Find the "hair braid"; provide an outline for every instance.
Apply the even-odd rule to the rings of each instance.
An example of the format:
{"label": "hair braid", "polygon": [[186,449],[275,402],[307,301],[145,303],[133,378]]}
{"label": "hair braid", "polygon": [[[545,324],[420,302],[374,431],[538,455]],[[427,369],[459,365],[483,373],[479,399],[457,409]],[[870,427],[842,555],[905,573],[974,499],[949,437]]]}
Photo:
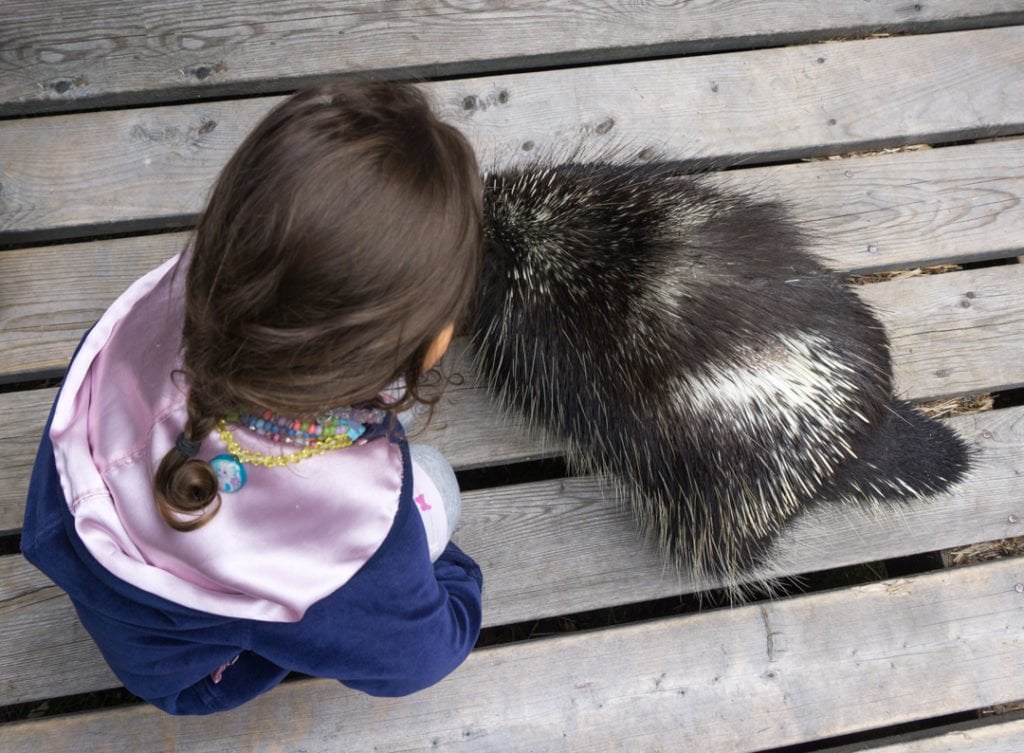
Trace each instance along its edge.
{"label": "hair braid", "polygon": [[[220,501],[217,477],[210,463],[189,457],[176,444],[163,458],[156,472],[154,480],[154,491],[157,508],[161,516],[172,528],[184,532],[194,530],[208,522],[219,511]],[[185,440],[199,445],[214,428],[216,421],[207,411],[203,411],[196,389],[191,389],[187,402],[188,417],[183,433]]]}

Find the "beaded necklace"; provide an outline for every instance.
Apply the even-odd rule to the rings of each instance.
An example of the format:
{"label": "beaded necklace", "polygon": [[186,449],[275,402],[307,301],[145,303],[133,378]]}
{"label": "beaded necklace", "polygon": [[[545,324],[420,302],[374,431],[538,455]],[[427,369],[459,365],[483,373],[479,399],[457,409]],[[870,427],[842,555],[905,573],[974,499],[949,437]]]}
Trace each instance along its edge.
{"label": "beaded necklace", "polygon": [[[217,423],[216,428],[229,453],[215,456],[210,462],[218,477],[219,489],[228,493],[238,491],[246,482],[245,464],[267,467],[279,467],[298,462],[333,450],[351,446],[367,431],[367,425],[383,421],[386,412],[378,409],[345,408],[327,412],[311,420],[292,419],[268,410],[259,410],[229,415]],[[298,447],[294,453],[268,455],[243,449],[229,428],[229,424],[235,424],[273,441]]]}
{"label": "beaded necklace", "polygon": [[251,431],[274,441],[306,447],[317,447],[326,442],[340,441],[347,436],[351,443],[358,439],[365,431],[366,424],[380,423],[384,417],[384,411],[378,409],[356,408],[345,408],[326,412],[311,420],[294,419],[266,410],[249,412],[226,417],[225,422],[241,425]]}

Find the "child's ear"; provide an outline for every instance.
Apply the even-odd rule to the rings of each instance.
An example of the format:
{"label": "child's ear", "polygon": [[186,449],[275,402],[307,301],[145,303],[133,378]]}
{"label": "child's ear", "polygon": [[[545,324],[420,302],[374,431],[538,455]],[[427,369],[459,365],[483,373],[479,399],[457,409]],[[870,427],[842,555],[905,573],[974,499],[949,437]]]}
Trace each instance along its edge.
{"label": "child's ear", "polygon": [[424,360],[423,371],[429,371],[438,362],[448,349],[454,334],[454,323],[446,326],[439,334],[432,343],[428,350]]}

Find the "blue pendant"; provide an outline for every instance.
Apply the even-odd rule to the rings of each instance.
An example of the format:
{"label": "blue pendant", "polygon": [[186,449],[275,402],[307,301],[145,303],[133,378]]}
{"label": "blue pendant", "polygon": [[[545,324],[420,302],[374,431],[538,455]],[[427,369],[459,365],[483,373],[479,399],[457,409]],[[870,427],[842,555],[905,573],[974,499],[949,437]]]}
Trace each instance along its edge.
{"label": "blue pendant", "polygon": [[217,476],[219,490],[226,493],[233,493],[239,491],[247,481],[245,468],[239,459],[233,455],[227,454],[220,454],[211,459],[210,464],[213,468]]}

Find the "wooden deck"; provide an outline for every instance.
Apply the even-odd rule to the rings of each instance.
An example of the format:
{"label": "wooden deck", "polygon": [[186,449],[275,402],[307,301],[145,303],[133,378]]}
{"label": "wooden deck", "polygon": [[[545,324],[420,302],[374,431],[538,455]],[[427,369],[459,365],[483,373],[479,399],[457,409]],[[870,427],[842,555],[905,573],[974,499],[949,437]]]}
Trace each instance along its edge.
{"label": "wooden deck", "polygon": [[[1017,259],[1024,251],[1024,0],[824,3],[742,0],[646,5],[600,1],[543,3],[343,2],[142,0],[129,6],[112,0],[4,0],[0,14],[0,544],[0,708],[117,687],[63,594],[15,552],[32,456],[59,379],[81,334],[131,281],[179,250],[218,170],[259,117],[297,85],[359,75],[421,80],[443,116],[467,132],[485,164],[612,148],[640,159],[662,156],[720,168],[709,180],[787,201],[829,264],[857,274],[956,263],[959,270],[868,284],[857,290],[878,309],[891,335],[899,392],[914,400],[995,392],[995,409],[949,419],[977,450],[977,470],[958,493],[889,514],[822,509],[800,521],[778,547],[776,575],[808,575],[836,568],[914,558],[913,572],[800,595],[489,646],[435,688],[402,700],[371,699],[324,680],[297,679],[231,713],[182,720],[136,704],[0,723],[0,751],[684,751],[751,753],[799,745],[802,752],[1017,753],[1024,749],[1024,717],[978,710],[1024,699],[1024,561],[1013,557],[965,568],[923,567],[919,555],[1024,534],[1024,271]],[[715,585],[669,575],[591,478],[558,478],[468,491],[458,541],[485,569],[485,625],[496,627],[706,591]],[[429,437],[464,472],[559,455],[558,443],[501,418],[471,376],[445,402]],[[458,343],[449,364],[470,373]]]}

